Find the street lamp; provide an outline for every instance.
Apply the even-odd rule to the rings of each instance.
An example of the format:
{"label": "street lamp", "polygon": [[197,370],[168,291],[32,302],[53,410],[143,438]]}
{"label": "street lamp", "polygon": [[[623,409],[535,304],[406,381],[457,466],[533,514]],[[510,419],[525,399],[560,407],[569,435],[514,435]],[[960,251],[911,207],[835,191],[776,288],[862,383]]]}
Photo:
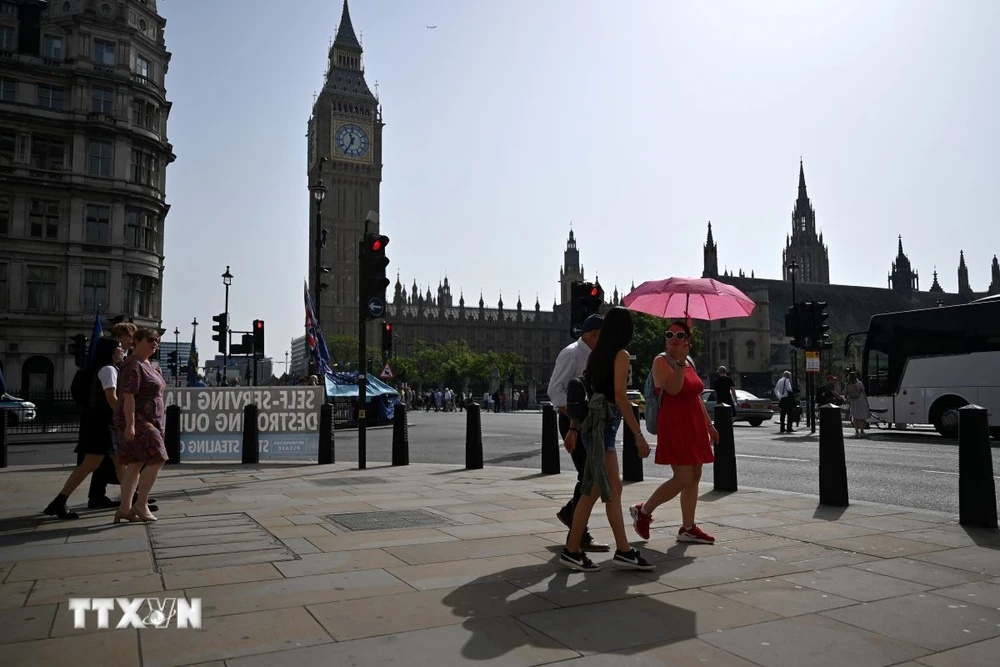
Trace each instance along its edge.
{"label": "street lamp", "polygon": [[[195,317],[192,322],[191,325],[193,329],[192,342],[192,348],[194,347],[193,343],[196,339],[196,329],[198,325],[197,318]],[[194,370],[195,379],[197,379],[198,371],[198,367],[195,365]],[[188,367],[191,367],[192,361],[190,354],[189,353]]]}
{"label": "street lamp", "polygon": [[230,271],[230,267],[228,264],[225,272],[222,276],[225,289],[225,307],[224,311],[226,316],[226,331],[220,333],[224,336],[225,343],[223,357],[223,365],[222,378],[224,382],[227,378],[228,354],[229,349],[228,340],[228,333],[229,329],[228,324],[229,312],[228,308],[229,288],[232,283],[233,276]]}
{"label": "street lamp", "polygon": [[[791,280],[793,303],[793,313],[797,313],[796,309],[796,275],[799,265],[794,261],[787,263],[787,269]],[[797,383],[797,352],[793,350],[791,357],[791,368],[793,377],[793,381]],[[799,322],[796,314],[793,320],[796,328],[796,338],[798,338],[798,328]]]}
{"label": "street lamp", "polygon": [[316,204],[316,225],[314,245],[315,253],[315,263],[313,289],[314,313],[316,324],[321,322],[321,310],[322,274],[330,270],[322,265],[322,251],[326,244],[326,232],[322,225],[322,203],[328,191],[323,181],[323,167],[327,159],[323,156],[319,162],[316,181],[308,187]]}
{"label": "street lamp", "polygon": [[174,348],[175,359],[174,372],[175,386],[180,386],[179,375],[179,328],[175,326],[175,331],[173,332],[175,336],[175,350]]}

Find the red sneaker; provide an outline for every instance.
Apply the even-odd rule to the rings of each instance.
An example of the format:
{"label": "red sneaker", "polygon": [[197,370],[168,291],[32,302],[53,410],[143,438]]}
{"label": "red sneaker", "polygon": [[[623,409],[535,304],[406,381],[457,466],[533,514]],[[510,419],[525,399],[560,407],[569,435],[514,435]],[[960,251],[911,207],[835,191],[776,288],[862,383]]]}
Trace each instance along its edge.
{"label": "red sneaker", "polygon": [[677,539],[680,542],[685,542],[705,544],[715,544],[715,538],[702,530],[697,524],[691,528],[680,527]]}
{"label": "red sneaker", "polygon": [[643,504],[641,503],[630,507],[629,511],[633,522],[633,526],[637,534],[645,540],[650,540],[651,515],[642,512]]}

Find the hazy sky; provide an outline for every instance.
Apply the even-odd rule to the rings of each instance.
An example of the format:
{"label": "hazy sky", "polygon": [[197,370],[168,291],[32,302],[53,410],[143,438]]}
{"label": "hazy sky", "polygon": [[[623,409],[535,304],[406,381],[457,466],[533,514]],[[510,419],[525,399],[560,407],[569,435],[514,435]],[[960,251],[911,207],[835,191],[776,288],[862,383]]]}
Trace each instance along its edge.
{"label": "hazy sky", "polygon": [[[945,291],[956,291],[959,250],[964,250],[973,289],[986,291],[993,254],[1000,251],[996,193],[999,147],[1000,3],[991,0],[952,2],[900,0],[721,2],[554,0],[351,0],[351,15],[364,43],[366,78],[380,96],[385,120],[381,214],[393,279],[435,290],[447,271],[455,296],[495,305],[502,290],[505,305],[551,306],[571,222],[589,280],[597,272],[607,292],[649,279],[700,274],[707,221],[712,220],[721,267],[777,279],[803,155],[808,188],[830,251],[831,280],[841,284],[885,286],[899,235],[926,291],[936,264]],[[308,270],[306,123],[326,68],[328,47],[342,14],[340,0],[159,0],[172,58],[166,84],[173,105],[167,130],[178,159],[168,169],[163,326],[190,336],[189,322],[196,316],[203,359],[211,348],[211,316],[222,310],[225,266],[235,275],[229,296],[234,329],[248,329],[254,317],[267,320],[267,353],[279,361],[303,327],[302,284]]]}

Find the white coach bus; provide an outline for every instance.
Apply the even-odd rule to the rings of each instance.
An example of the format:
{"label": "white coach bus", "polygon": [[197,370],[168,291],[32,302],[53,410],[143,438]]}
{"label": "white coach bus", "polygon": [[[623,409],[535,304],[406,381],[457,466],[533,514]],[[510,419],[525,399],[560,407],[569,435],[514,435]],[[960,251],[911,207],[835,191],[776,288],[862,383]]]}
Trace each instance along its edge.
{"label": "white coach bus", "polygon": [[958,408],[972,403],[988,409],[991,435],[1000,439],[1000,298],[990,297],[967,304],[876,315],[871,318],[864,345],[862,377],[866,386],[873,415],[897,426],[912,424],[932,424],[941,435],[955,437],[958,430]]}

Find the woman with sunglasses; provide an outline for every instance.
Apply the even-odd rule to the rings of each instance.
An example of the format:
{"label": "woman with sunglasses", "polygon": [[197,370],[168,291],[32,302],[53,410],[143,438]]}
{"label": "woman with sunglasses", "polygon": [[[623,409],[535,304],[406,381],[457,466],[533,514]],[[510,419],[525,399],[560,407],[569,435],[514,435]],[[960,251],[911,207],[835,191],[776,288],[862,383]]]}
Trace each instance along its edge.
{"label": "woman with sunglasses", "polygon": [[[114,419],[119,435],[119,457],[125,473],[121,480],[121,505],[113,521],[156,521],[148,505],[149,493],[160,469],[167,460],[164,438],[164,403],[163,394],[165,383],[160,373],[150,365],[149,359],[155,354],[159,344],[157,331],[143,327],[137,331],[134,338],[134,352],[123,362],[118,381],[119,400]],[[138,494],[133,507],[133,493],[138,486]]]}
{"label": "woman with sunglasses", "polygon": [[644,539],[649,539],[653,511],[660,505],[679,495],[682,514],[682,525],[678,533],[677,541],[714,544],[715,538],[701,530],[694,521],[703,464],[714,462],[712,442],[718,442],[719,436],[710,419],[701,397],[705,385],[697,374],[689,357],[691,337],[691,331],[687,323],[679,320],[672,323],[666,333],[666,352],[655,357],[651,371],[661,402],[657,417],[657,443],[655,463],[672,466],[673,477],[655,490],[646,502],[631,507],[630,512],[636,532]]}

